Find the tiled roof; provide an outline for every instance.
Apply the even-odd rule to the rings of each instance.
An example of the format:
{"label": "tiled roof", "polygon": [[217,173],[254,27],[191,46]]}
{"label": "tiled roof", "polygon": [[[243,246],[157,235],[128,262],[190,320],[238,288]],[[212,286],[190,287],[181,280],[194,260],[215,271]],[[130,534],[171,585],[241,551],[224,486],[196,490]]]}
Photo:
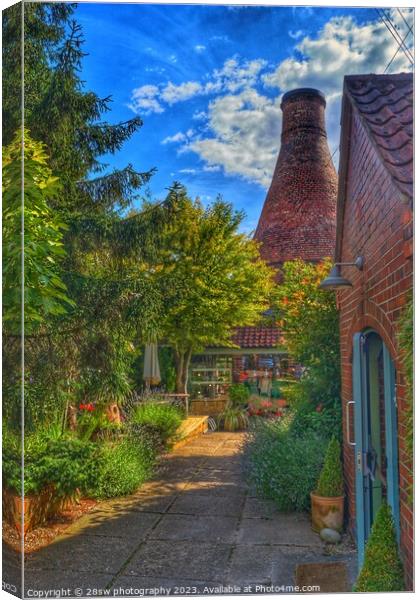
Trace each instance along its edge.
{"label": "tiled roof", "polygon": [[379,155],[399,188],[410,197],[413,197],[413,74],[402,73],[393,75],[357,75],[345,77],[345,89],[353,105],[361,116],[371,138],[377,147]]}
{"label": "tiled roof", "polygon": [[274,348],[282,345],[283,339],[280,329],[275,327],[241,327],[236,329],[236,330],[232,337],[232,342],[242,348]]}

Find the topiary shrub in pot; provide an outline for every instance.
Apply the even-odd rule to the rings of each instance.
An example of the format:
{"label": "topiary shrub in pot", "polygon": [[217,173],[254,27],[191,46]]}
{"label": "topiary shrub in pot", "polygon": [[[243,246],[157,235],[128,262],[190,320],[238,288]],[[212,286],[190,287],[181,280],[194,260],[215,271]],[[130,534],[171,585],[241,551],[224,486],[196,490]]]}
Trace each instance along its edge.
{"label": "topiary shrub in pot", "polygon": [[365,550],[364,562],[356,583],[354,589],[355,592],[382,592],[405,591],[403,566],[399,555],[393,519],[390,507],[385,502],[377,512]]}
{"label": "topiary shrub in pot", "polygon": [[325,528],[329,528],[341,532],[343,526],[344,506],[344,495],[343,472],[341,460],[341,448],[337,439],[332,437],[327,448],[323,467],[319,477],[317,487],[315,491],[311,493],[311,504],[312,528],[318,532]]}

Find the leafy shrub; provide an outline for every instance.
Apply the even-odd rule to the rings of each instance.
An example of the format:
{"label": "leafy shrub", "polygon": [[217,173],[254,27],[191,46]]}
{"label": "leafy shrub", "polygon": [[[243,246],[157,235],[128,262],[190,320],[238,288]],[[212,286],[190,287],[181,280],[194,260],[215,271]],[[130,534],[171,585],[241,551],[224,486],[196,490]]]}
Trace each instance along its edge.
{"label": "leafy shrub", "polygon": [[308,431],[325,437],[333,434],[338,440],[342,440],[342,431],[341,410],[339,406],[332,406],[326,407],[321,404],[315,405],[305,397],[298,399],[296,395],[295,408],[293,412],[293,419],[291,425],[291,430],[294,435],[299,436],[304,436]]}
{"label": "leafy shrub", "polygon": [[98,477],[90,491],[90,495],[99,499],[123,496],[135,492],[143,482],[151,477],[156,459],[156,450],[148,438],[136,438],[130,435],[115,442],[105,442],[101,445],[98,466]]}
{"label": "leafy shrub", "polygon": [[264,497],[274,500],[281,511],[298,511],[310,509],[310,493],[315,487],[322,465],[327,440],[309,429],[302,438],[293,435],[289,429],[290,421],[287,417],[280,420],[270,421],[259,419],[253,424],[253,429],[250,434],[247,446],[247,453],[249,465],[249,477],[257,492]]}
{"label": "leafy shrub", "polygon": [[146,425],[151,427],[158,432],[163,444],[168,445],[174,439],[176,432],[182,421],[182,413],[180,409],[172,405],[153,402],[145,402],[135,407],[131,416],[131,423],[134,425]]}
{"label": "leafy shrub", "polygon": [[[24,494],[34,494],[38,493],[47,486],[53,486],[57,497],[70,497],[79,489],[83,491],[87,490],[95,480],[97,475],[96,457],[98,448],[93,444],[65,436],[57,437],[48,436],[45,432],[37,433],[25,437]],[[22,472],[21,465],[21,445],[18,437],[9,435],[4,437],[3,450],[3,479],[5,487],[18,494],[21,493]]]}
{"label": "leafy shrub", "polygon": [[317,484],[316,494],[323,497],[338,497],[343,495],[343,472],[341,460],[341,449],[338,440],[332,436],[326,452],[324,464]]}
{"label": "leafy shrub", "polygon": [[234,407],[244,405],[247,403],[250,393],[247,387],[243,384],[232,384],[229,388],[228,393],[230,404]]}
{"label": "leafy shrub", "polygon": [[399,555],[395,532],[393,519],[390,507],[384,503],[379,509],[376,515],[368,541],[366,545],[364,563],[356,583],[354,591],[359,592],[378,592],[405,591],[403,567]]}

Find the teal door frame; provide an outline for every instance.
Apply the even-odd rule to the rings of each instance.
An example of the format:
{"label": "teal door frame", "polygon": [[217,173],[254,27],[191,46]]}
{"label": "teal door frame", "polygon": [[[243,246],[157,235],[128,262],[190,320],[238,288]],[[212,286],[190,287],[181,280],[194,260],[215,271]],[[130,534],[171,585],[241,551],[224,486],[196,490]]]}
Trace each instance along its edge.
{"label": "teal door frame", "polygon": [[[369,383],[367,339],[369,333],[377,333],[372,330],[356,333],[353,337],[353,363],[352,367],[353,389],[355,445],[355,466],[356,476],[355,481],[356,503],[356,528],[359,568],[363,565],[365,544],[369,536],[373,518],[371,500],[371,480],[368,461],[369,437],[369,396],[368,389]],[[398,462],[397,413],[395,379],[395,368],[390,353],[382,340],[384,367],[385,440],[387,492],[387,501],[392,510],[398,541],[400,536]]]}

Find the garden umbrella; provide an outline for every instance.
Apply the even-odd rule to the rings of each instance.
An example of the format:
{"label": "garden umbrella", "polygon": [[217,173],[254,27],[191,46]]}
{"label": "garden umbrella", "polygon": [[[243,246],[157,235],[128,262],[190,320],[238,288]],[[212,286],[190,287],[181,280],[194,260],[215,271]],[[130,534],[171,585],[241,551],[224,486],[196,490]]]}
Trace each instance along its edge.
{"label": "garden umbrella", "polygon": [[159,365],[158,352],[158,348],[157,343],[148,343],[145,347],[144,359],[143,378],[146,383],[150,386],[155,386],[159,384],[161,380],[160,369]]}

